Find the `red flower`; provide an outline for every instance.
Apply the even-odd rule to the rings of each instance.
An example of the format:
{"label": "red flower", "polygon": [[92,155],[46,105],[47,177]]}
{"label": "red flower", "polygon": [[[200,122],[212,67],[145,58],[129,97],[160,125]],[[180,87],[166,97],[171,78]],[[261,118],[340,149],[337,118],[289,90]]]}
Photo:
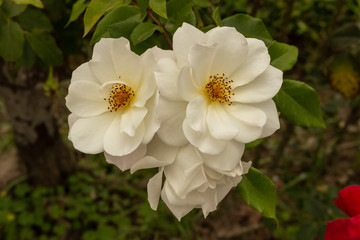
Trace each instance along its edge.
{"label": "red flower", "polygon": [[338,194],[338,197],[334,202],[336,205],[338,207],[346,214],[351,217],[352,217],[356,216],[360,214],[360,185],[354,185],[343,188]]}
{"label": "red flower", "polygon": [[324,240],[360,240],[360,215],[347,219],[338,219],[331,222],[327,224]]}
{"label": "red flower", "polygon": [[324,240],[360,240],[360,185],[354,185],[343,188],[338,194],[338,198],[334,202],[342,211],[352,218],[346,219],[338,219],[331,222],[327,224]]}

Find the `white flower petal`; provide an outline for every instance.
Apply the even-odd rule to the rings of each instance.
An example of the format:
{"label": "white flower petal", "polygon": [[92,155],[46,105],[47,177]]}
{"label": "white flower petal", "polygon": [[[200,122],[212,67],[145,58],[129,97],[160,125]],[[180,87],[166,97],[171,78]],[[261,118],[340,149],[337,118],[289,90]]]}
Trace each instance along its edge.
{"label": "white flower petal", "polygon": [[146,153],[146,145],[142,144],[136,150],[131,153],[127,155],[121,156],[114,156],[106,152],[104,152],[104,155],[108,163],[116,165],[117,167],[123,171],[130,169],[134,164],[135,163],[144,157]]}
{"label": "white flower petal", "polygon": [[205,34],[210,37],[208,38],[209,44],[217,44],[216,50],[210,70],[211,75],[224,73],[226,76],[230,76],[246,59],[248,51],[248,46],[246,38],[233,27],[223,27],[212,29],[214,30]]}
{"label": "white flower petal", "polygon": [[204,217],[206,218],[208,214],[216,209],[219,201],[217,199],[217,188],[216,190],[212,189],[208,189],[202,194],[204,198],[204,201],[201,206]]}
{"label": "white flower petal", "polygon": [[[237,186],[232,183],[229,183],[225,184],[221,184],[217,185],[216,192],[217,195],[216,200],[217,198],[217,203],[221,202],[234,186]],[[238,183],[240,182],[242,178],[241,176],[236,176],[238,177],[231,178],[233,179]]]}
{"label": "white flower petal", "polygon": [[239,68],[230,75],[229,78],[234,81],[233,86],[241,86],[254,80],[258,76],[265,71],[265,69],[269,66],[270,62],[270,56],[268,53],[267,47],[265,45],[261,40],[251,38],[247,38],[248,46],[248,53],[245,60],[239,67]]}
{"label": "white flower petal", "polygon": [[[81,118],[75,114],[71,113],[68,117],[68,122],[69,128],[70,130],[71,129],[74,123],[79,119]],[[68,137],[69,140],[71,141],[70,131],[69,129]]]}
{"label": "white flower petal", "polygon": [[156,90],[156,86],[154,81],[153,83],[152,80],[148,79],[143,81],[135,92],[135,97],[133,100],[132,106],[139,107],[139,108],[144,107],[144,106],[149,99],[150,98],[153,96]]}
{"label": "white flower petal", "polygon": [[65,99],[66,99],[66,105],[69,110],[74,113],[80,117],[89,117],[99,115],[107,111],[108,103],[104,99],[104,97],[100,89],[100,85],[96,83],[89,81],[77,81],[70,84],[69,88],[69,92]]}
{"label": "white flower petal", "polygon": [[98,82],[102,83],[106,83],[106,82],[119,80],[119,79],[115,71],[111,60],[109,61],[104,62],[102,61],[98,61],[90,60],[88,63],[91,71],[98,81]]}
{"label": "white flower petal", "polygon": [[217,155],[211,155],[203,153],[200,153],[201,155],[204,160],[204,164],[209,167],[213,169],[217,170],[221,172],[226,171],[230,171],[238,165],[244,152],[245,146],[245,144],[234,141],[230,141],[226,146],[226,147],[223,152]]}
{"label": "white flower petal", "polygon": [[164,50],[156,46],[153,47],[149,49],[151,50],[149,51],[153,52],[154,56],[156,61],[158,61],[162,58],[171,58],[175,60],[175,56],[173,51],[171,50]]}
{"label": "white flower petal", "polygon": [[162,182],[163,168],[161,168],[161,170],[150,179],[147,185],[148,199],[150,206],[153,210],[156,210],[157,208],[161,192]]}
{"label": "white flower petal", "polygon": [[281,87],[282,83],[282,78],[283,72],[269,65],[267,69],[261,74],[252,81],[244,85],[237,87],[233,90],[234,95],[233,95],[230,100],[245,103],[253,103],[262,102],[272,98],[275,96]]}
{"label": "white flower petal", "polygon": [[218,103],[213,103],[209,105],[208,109],[206,122],[210,132],[213,137],[224,140],[230,140],[234,138],[238,135],[239,131],[238,124],[238,120],[234,118],[224,110],[223,105],[224,104]]}
{"label": "white flower petal", "polygon": [[152,98],[147,101],[146,107],[148,111],[144,119],[146,130],[143,140],[143,143],[146,144],[150,142],[156,132],[160,127],[160,122],[157,115],[157,111],[159,98],[159,94],[157,91]]}
{"label": "white flower petal", "polygon": [[122,120],[122,116],[118,113],[116,118],[109,127],[105,134],[104,139],[104,147],[105,151],[112,155],[119,156],[127,155],[134,151],[135,149],[139,147],[145,133],[145,126],[142,122],[137,129],[134,136],[130,136],[120,130],[120,125]]}
{"label": "white flower petal", "polygon": [[132,107],[123,111],[122,116],[122,118],[120,124],[120,132],[121,132],[125,133],[131,137],[133,137],[134,136],[136,131],[139,126],[143,121],[144,118],[148,111],[146,108],[140,108]]}
{"label": "white flower petal", "polygon": [[202,167],[203,161],[197,151],[192,145],[188,144],[180,149],[175,160],[172,164],[167,166],[164,171],[167,180],[174,190],[179,197],[183,199],[187,196],[188,193],[205,183],[207,180],[204,171]]}
{"label": "white flower petal", "polygon": [[187,105],[186,112],[186,118],[191,128],[196,131],[203,131],[206,127],[207,106],[208,106],[207,100],[202,96],[199,96],[193,100]]}
{"label": "white flower petal", "polygon": [[263,127],[262,133],[260,136],[260,138],[266,137],[272,135],[276,130],[280,128],[280,125],[278,113],[274,101],[270,99],[270,100],[260,103],[255,104],[251,104],[251,106],[255,107],[261,110],[265,113],[267,117],[267,121]]}
{"label": "white flower petal", "polygon": [[82,152],[90,154],[96,154],[101,152],[104,150],[104,146],[103,142],[104,140],[104,136],[107,130],[114,120],[116,116],[116,114],[108,112],[98,116],[87,118],[81,118],[76,121],[72,126],[69,133],[71,139],[75,148],[76,149]]}
{"label": "white flower petal", "polygon": [[193,79],[190,66],[186,66],[181,69],[177,82],[178,88],[178,93],[181,97],[183,99],[187,101],[191,101],[192,100],[201,94],[199,90],[195,85],[193,81]]}
{"label": "white flower petal", "polygon": [[174,52],[176,56],[179,68],[181,68],[188,63],[188,54],[190,50],[191,47],[195,44],[205,44],[206,42],[206,37],[204,33],[195,27],[190,25],[191,24],[184,23],[181,27],[177,29],[173,36],[173,46]]}
{"label": "white flower petal", "polygon": [[239,104],[233,104],[226,108],[228,113],[240,121],[237,122],[237,126],[239,130],[239,134],[237,135],[235,139],[243,143],[247,143],[258,139],[261,135],[264,124],[265,125],[267,118],[264,112],[260,109],[249,105]]}
{"label": "white flower petal", "polygon": [[250,169],[250,168],[252,164],[252,162],[251,161],[247,162],[243,162],[242,160],[241,164],[243,169],[243,174],[247,174],[249,169]]}
{"label": "white flower petal", "polygon": [[[101,38],[99,42],[94,45],[92,59],[96,61],[106,62],[107,61],[111,61],[112,59],[111,54],[112,56],[113,48],[113,44],[115,41],[119,41],[119,40],[120,39],[108,38]],[[124,37],[121,41],[127,41]],[[111,63],[110,65],[112,66],[113,64]]]}
{"label": "white flower petal", "polygon": [[143,71],[145,66],[141,65],[141,57],[136,54],[126,47],[129,43],[127,39],[123,38],[119,38],[112,42],[112,46],[111,57],[113,63],[117,78],[125,82],[136,91],[138,87],[139,82],[142,78]]}
{"label": "white flower petal", "polygon": [[90,70],[88,62],[82,64],[74,70],[72,74],[71,81],[72,83],[76,81],[89,81],[100,84],[100,83]]}
{"label": "white flower petal", "polygon": [[180,221],[182,217],[189,213],[193,208],[198,207],[204,202],[204,200],[203,195],[196,191],[191,192],[186,198],[187,199],[182,199],[178,197],[170,185],[167,181],[165,181],[164,186],[161,193],[161,197],[170,210],[176,217],[176,218]]}
{"label": "white flower petal", "polygon": [[180,71],[177,66],[175,60],[167,58],[163,58],[158,61],[157,68],[155,74],[155,79],[159,90],[161,95],[162,96],[170,100],[181,100],[181,98],[178,94],[177,85],[177,80],[179,72]]}
{"label": "white flower petal", "polygon": [[178,152],[178,148],[176,147],[172,147],[162,142],[156,135],[152,140],[147,146],[147,156],[144,158],[138,161],[133,165],[131,169],[131,173],[132,173],[140,169],[144,169],[165,166],[171,164],[175,159]]}
{"label": "white flower petal", "polygon": [[226,146],[226,141],[216,139],[210,135],[209,131],[205,128],[204,132],[199,132],[192,129],[186,119],[183,122],[183,128],[185,137],[189,140],[189,142],[197,147],[202,152],[210,154],[218,154],[224,150]]}
{"label": "white flower petal", "polygon": [[244,143],[248,143],[260,138],[262,132],[262,128],[261,127],[249,126],[244,124],[241,126],[239,126],[240,132],[235,138],[238,141]]}
{"label": "white flower petal", "polygon": [[[208,168],[207,163],[208,162],[207,158],[203,157],[204,161],[204,170],[207,177],[209,181],[215,181],[217,182],[223,178],[224,174],[216,170],[209,166]],[[210,165],[212,165],[211,162]],[[220,160],[219,162],[221,162]]]}
{"label": "white flower petal", "polygon": [[104,83],[108,81],[113,81],[118,80],[118,76],[114,68],[114,64],[112,60],[114,52],[113,51],[113,46],[114,42],[124,41],[124,38],[119,39],[107,38],[102,38],[99,42],[94,45],[92,60],[88,62],[90,70],[100,83]]}
{"label": "white flower petal", "polygon": [[249,104],[242,104],[236,103],[229,106],[224,106],[224,107],[228,114],[229,114],[245,123],[249,125],[260,127],[262,127],[265,125],[267,117],[265,113],[260,109],[256,107]]}
{"label": "white flower petal", "polygon": [[165,142],[170,145],[175,146],[181,146],[187,143],[188,141],[185,136],[182,129],[183,120],[185,119],[185,111],[187,106],[186,102],[178,101],[169,101],[161,97],[160,97],[159,101],[158,112],[158,116],[161,123],[160,127],[157,133],[160,138]]}
{"label": "white flower petal", "polygon": [[203,89],[205,85],[206,85],[208,81],[210,76],[211,64],[213,61],[214,56],[217,49],[216,46],[206,46],[197,44],[190,48],[189,55],[189,63],[191,67],[192,71],[193,79],[196,84],[199,88],[199,89]]}

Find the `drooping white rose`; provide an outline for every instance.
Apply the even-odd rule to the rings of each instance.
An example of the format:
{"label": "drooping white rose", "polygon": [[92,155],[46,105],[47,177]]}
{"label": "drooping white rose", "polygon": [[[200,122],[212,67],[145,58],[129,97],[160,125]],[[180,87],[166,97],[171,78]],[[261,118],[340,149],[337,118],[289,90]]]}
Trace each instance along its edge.
{"label": "drooping white rose", "polygon": [[[148,146],[148,151],[147,156],[134,164],[131,169],[131,172],[141,169],[159,167],[159,172],[149,180],[148,187],[148,199],[152,208],[156,210],[160,196],[168,207],[179,220],[194,208],[201,208],[205,217],[211,212],[215,210],[219,202],[226,196],[229,191],[241,181],[242,175],[247,173],[251,163],[242,162],[241,158],[244,151],[244,144],[235,141],[231,141],[222,152],[216,155],[205,154],[199,151],[195,146],[188,144],[178,147],[171,146],[164,143],[156,136]],[[163,186],[162,181],[162,175],[165,175],[165,181]]]}
{"label": "drooping white rose", "polygon": [[134,53],[130,49],[128,40],[124,38],[114,39],[106,38],[99,41],[94,47],[92,59],[78,67],[73,73],[66,101],[66,105],[72,113],[69,117],[69,138],[73,143],[76,149],[85,153],[96,154],[104,151],[108,161],[114,163],[124,170],[130,168],[135,161],[145,155],[146,146],[160,126],[155,114],[155,110],[158,100],[158,93],[154,79],[154,68],[156,64],[154,54],[149,50],[140,56]]}
{"label": "drooping white rose", "polygon": [[[158,132],[159,137],[168,144],[175,146],[180,146],[185,144],[189,141],[203,152],[211,154],[218,154],[223,152],[230,140],[247,143],[270,135],[279,128],[279,121],[276,107],[272,99],[280,89],[282,82],[282,71],[270,66],[270,57],[264,43],[258,39],[246,38],[232,27],[218,27],[204,33],[185,22],[175,33],[173,39],[174,53],[172,57],[163,58],[159,60],[155,76],[160,92],[159,111],[159,119],[163,122]],[[173,134],[176,130],[177,134]]]}

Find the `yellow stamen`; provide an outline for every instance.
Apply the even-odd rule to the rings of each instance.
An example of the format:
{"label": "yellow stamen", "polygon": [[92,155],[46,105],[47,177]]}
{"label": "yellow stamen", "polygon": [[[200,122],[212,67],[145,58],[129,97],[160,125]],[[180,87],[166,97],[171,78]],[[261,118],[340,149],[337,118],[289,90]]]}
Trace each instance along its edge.
{"label": "yellow stamen", "polygon": [[113,85],[108,98],[103,99],[109,103],[109,107],[108,108],[110,112],[121,110],[127,107],[133,99],[135,95],[134,91],[128,86],[124,84],[118,83],[117,83]]}
{"label": "yellow stamen", "polygon": [[223,74],[221,75],[217,74],[215,75],[211,75],[208,82],[205,87],[205,92],[207,95],[211,103],[212,102],[226,103],[231,106],[232,102],[230,100],[231,96],[235,94],[233,92],[232,94],[232,89],[231,84],[234,80],[228,80],[228,78]]}

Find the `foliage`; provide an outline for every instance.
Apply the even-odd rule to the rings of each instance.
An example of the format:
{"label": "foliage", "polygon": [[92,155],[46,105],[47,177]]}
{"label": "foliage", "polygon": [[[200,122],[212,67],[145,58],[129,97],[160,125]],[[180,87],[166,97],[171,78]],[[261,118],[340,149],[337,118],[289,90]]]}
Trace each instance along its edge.
{"label": "foliage", "polygon": [[[9,0],[4,0],[1,10],[2,13],[0,23],[0,56],[6,61],[15,61],[31,67],[35,61],[35,57],[38,56],[43,62],[49,66],[61,65],[63,56],[61,51],[58,47],[53,37],[50,33],[53,29],[49,19],[42,11],[32,6],[28,6],[29,3],[40,8],[44,7],[41,1],[17,1],[13,2]],[[30,45],[30,48],[24,50],[26,45]],[[21,4],[23,5],[18,5],[15,3]]]}
{"label": "foliage", "polygon": [[183,225],[169,224],[169,219],[172,223],[178,220],[161,203],[157,212],[150,209],[145,189],[147,176],[140,172],[134,175],[121,173],[116,167],[108,165],[102,157],[97,156],[93,159],[81,161],[82,170],[68,178],[65,184],[53,187],[34,187],[25,182],[14,185],[9,185],[6,190],[2,191],[0,198],[0,235],[7,239],[82,239],[86,240],[97,239],[143,239],[164,238],[181,235],[186,236],[191,234],[190,223],[194,217],[199,218],[200,214],[188,216],[183,219]]}
{"label": "foliage", "polygon": [[277,222],[276,213],[276,189],[273,182],[271,180],[256,169],[252,167],[249,170],[248,174],[244,175],[242,180],[238,186],[239,191],[242,197],[247,204],[263,214],[264,217],[271,218]]}

